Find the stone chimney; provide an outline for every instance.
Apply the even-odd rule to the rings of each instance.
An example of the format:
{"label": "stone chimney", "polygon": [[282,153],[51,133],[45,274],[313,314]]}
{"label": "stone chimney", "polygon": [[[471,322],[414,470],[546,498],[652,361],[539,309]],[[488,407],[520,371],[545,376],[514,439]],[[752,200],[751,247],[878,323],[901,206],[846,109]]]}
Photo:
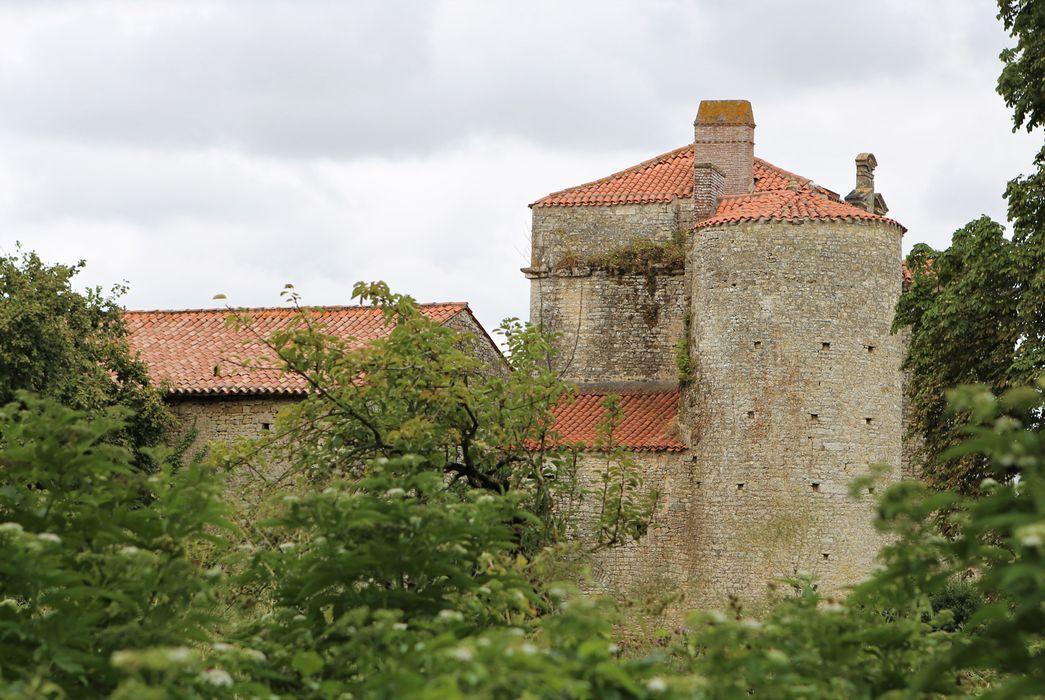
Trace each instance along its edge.
{"label": "stone chimney", "polygon": [[870,153],[859,153],[856,158],[856,188],[845,197],[846,202],[852,205],[878,215],[883,215],[889,211],[883,197],[874,190],[874,171],[878,165],[875,156]]}
{"label": "stone chimney", "polygon": [[755,125],[750,102],[743,100],[705,100],[700,103],[695,123],[694,157],[694,201],[707,200],[707,195],[696,190],[700,184],[697,170],[698,166],[709,165],[724,175],[724,184],[721,195],[747,194],[753,190],[753,137]]}

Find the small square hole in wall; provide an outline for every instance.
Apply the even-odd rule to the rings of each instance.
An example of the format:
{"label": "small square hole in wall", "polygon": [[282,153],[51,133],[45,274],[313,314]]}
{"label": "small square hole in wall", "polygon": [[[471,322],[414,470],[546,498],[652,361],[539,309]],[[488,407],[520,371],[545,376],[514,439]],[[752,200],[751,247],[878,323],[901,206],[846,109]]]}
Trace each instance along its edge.
{"label": "small square hole in wall", "polygon": [[746,483],[741,482],[737,484],[737,491],[741,491],[744,490],[745,484]]}
{"label": "small square hole in wall", "polygon": [[822,558],[825,560],[829,560],[830,556],[830,553],[826,552],[822,552]]}
{"label": "small square hole in wall", "polygon": [[868,493],[870,494],[874,494],[875,492],[875,487],[873,486],[869,486],[868,489]]}
{"label": "small square hole in wall", "polygon": [[754,341],[753,345],[755,349],[760,349],[762,346],[762,341]]}
{"label": "small square hole in wall", "polygon": [[873,421],[874,420],[870,417],[865,417],[865,422],[867,425],[871,425]]}
{"label": "small square hole in wall", "polygon": [[810,416],[810,422],[816,423],[819,422],[819,415],[815,413],[811,413]]}
{"label": "small square hole in wall", "polygon": [[267,431],[271,430],[271,424],[267,422],[262,422],[261,424],[262,430]]}
{"label": "small square hole in wall", "polygon": [[830,350],[831,344],[830,342],[822,342],[821,347],[822,350]]}
{"label": "small square hole in wall", "polygon": [[818,482],[812,482],[811,485],[812,491],[817,492],[819,492],[820,488],[820,483]]}
{"label": "small square hole in wall", "polygon": [[750,418],[754,418],[755,416],[755,412],[752,410],[747,412],[747,417]]}
{"label": "small square hole in wall", "polygon": [[866,345],[868,353],[874,353],[875,349],[876,349],[874,345]]}

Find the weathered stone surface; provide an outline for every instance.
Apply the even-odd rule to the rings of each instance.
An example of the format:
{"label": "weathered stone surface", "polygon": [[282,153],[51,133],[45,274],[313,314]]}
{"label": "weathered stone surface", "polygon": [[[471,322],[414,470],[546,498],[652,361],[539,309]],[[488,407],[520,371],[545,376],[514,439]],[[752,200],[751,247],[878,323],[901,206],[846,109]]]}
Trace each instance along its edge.
{"label": "weathered stone surface", "polygon": [[743,223],[702,230],[695,236],[691,252],[691,352],[697,379],[687,398],[690,439],[699,488],[695,499],[693,581],[699,598],[715,602],[730,593],[745,597],[761,595],[769,581],[799,568],[816,573],[827,591],[838,591],[869,573],[882,539],[872,527],[872,500],[855,501],[847,496],[847,484],[875,462],[890,465],[888,480],[899,479],[901,459],[901,339],[889,330],[899,292],[900,231],[892,225],[810,221]]}

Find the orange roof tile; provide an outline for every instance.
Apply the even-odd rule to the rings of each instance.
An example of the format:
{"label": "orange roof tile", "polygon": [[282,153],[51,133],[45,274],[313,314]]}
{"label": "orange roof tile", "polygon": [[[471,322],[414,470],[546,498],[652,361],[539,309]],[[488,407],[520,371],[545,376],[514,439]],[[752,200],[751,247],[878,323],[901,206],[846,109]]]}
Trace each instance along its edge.
{"label": "orange roof tile", "polygon": [[581,443],[590,448],[594,443],[596,426],[604,418],[605,410],[601,405],[606,396],[611,393],[619,395],[623,419],[615,434],[617,442],[633,451],[683,451],[687,447],[674,433],[677,421],[679,398],[679,391],[645,392],[622,391],[614,392],[582,391],[575,396],[565,399],[552,410],[556,420],[552,427],[559,435],[561,442],[566,444]]}
{"label": "orange roof tile", "polygon": [[811,184],[793,190],[789,189],[755,192],[751,194],[722,197],[715,215],[697,224],[694,228],[704,228],[722,224],[746,221],[793,221],[816,220],[851,221],[882,221],[906,230],[898,222],[853,206],[832,197],[825,191]]}
{"label": "orange roof tile", "polygon": [[[177,395],[303,395],[307,392],[304,380],[274,368],[246,369],[240,366],[241,360],[272,356],[258,340],[284,328],[298,313],[292,308],[254,308],[235,310],[250,315],[253,330],[236,330],[225,325],[230,312],[226,309],[167,311],[126,311],[125,316],[132,352],[138,352],[148,367],[153,381],[158,384],[167,384],[170,393]],[[325,333],[351,340],[354,348],[388,335],[392,327],[385,324],[381,310],[373,307],[356,306],[344,307],[333,306],[308,309]],[[444,323],[462,312],[470,313],[466,303],[420,304],[420,311],[435,322]]]}
{"label": "orange roof tile", "polygon": [[[863,220],[880,220],[904,228],[896,222],[845,203],[836,193],[814,184],[811,180],[774,165],[755,157],[753,165],[754,193],[723,198],[715,216],[701,223],[701,227],[741,221],[822,219],[852,221]],[[656,157],[605,178],[550,194],[530,205],[537,208],[564,206],[603,206],[668,202],[676,198],[692,197],[693,181],[692,172],[694,152],[691,144]],[[771,192],[773,196],[759,196]]]}

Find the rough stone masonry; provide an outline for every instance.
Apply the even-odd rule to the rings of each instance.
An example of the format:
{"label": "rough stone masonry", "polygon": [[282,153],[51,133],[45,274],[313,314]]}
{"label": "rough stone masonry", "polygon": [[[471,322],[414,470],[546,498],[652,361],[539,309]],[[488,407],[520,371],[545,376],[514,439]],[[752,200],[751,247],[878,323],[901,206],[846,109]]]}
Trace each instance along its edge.
{"label": "rough stone masonry", "polygon": [[[549,195],[533,204],[532,265],[522,270],[531,281],[531,321],[559,334],[559,370],[582,387],[609,382],[632,391],[662,391],[669,382],[682,394],[677,424],[664,427],[680,436],[688,449],[672,453],[637,453],[649,483],[664,493],[652,532],[642,542],[600,555],[594,573],[600,586],[623,593],[660,584],[685,590],[691,604],[722,604],[730,594],[751,601],[798,568],[816,574],[827,591],[840,591],[869,573],[882,540],[872,526],[872,499],[855,500],[848,495],[848,484],[876,463],[888,464],[885,482],[901,478],[902,339],[890,333],[893,310],[901,290],[901,225],[887,217],[883,198],[873,190],[874,155],[857,157],[857,188],[845,199],[807,179],[754,157],[754,118],[748,101],[701,101],[694,126],[694,143],[597,181]],[[636,239],[684,247],[684,268],[631,274],[590,265],[608,249],[634,244]],[[679,380],[679,349],[689,357],[689,375]],[[589,455],[592,471],[598,468],[597,455]]]}

